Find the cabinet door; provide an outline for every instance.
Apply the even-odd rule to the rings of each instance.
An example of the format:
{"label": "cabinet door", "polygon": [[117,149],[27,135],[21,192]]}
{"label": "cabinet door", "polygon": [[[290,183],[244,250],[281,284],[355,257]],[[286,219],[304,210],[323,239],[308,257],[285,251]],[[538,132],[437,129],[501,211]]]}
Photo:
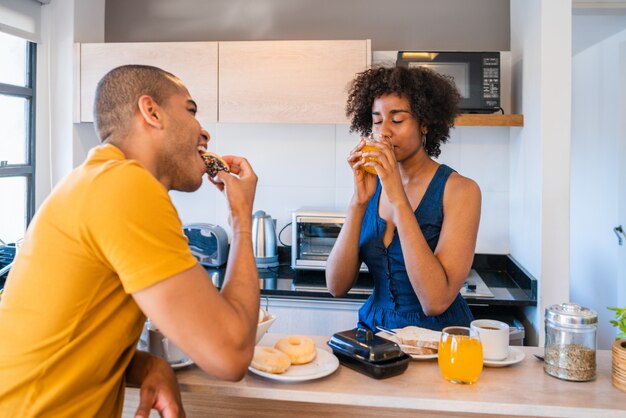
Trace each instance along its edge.
{"label": "cabinet door", "polygon": [[81,122],[93,122],[93,105],[97,83],[110,70],[120,65],[137,64],[156,66],[170,72],[181,79],[198,105],[198,118],[204,123],[213,123],[217,121],[217,42],[168,42],[166,43],[112,43],[80,44],[79,49],[80,58],[79,79],[80,92],[79,97],[79,118]]}
{"label": "cabinet door", "polygon": [[345,112],[348,85],[357,73],[366,69],[371,63],[371,48],[369,40],[351,41],[275,41],[219,42],[219,122],[331,123],[347,123]]}

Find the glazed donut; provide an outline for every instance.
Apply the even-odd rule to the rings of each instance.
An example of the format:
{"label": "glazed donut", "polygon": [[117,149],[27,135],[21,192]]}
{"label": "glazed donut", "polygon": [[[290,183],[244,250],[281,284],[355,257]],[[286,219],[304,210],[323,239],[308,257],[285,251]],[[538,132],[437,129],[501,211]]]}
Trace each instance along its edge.
{"label": "glazed donut", "polygon": [[289,336],[279,340],[275,345],[275,348],[286,354],[290,359],[292,364],[296,365],[309,363],[316,357],[316,349],[314,341],[310,338],[305,336]]}
{"label": "glazed donut", "polygon": [[288,356],[284,353],[271,347],[263,346],[255,346],[254,355],[251,364],[252,367],[258,370],[276,374],[284,373],[291,366],[291,362]]}

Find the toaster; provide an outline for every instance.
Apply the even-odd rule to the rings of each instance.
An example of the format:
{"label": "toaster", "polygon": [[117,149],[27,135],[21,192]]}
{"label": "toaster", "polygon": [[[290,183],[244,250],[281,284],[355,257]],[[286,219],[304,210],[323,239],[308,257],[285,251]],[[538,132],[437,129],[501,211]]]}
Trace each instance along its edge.
{"label": "toaster", "polygon": [[229,249],[228,240],[228,236],[225,230],[218,225],[203,223],[195,223],[183,225],[183,231],[188,239],[188,243],[192,254],[202,265],[212,267],[219,267],[226,263]]}

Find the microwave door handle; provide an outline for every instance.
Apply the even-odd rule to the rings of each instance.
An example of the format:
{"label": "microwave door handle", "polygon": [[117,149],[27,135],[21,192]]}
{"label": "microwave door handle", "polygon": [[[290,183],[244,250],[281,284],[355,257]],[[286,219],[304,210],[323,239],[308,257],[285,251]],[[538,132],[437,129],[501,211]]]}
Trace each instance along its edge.
{"label": "microwave door handle", "polygon": [[329,224],[333,223],[336,224],[342,224],[345,222],[345,218],[341,217],[332,218],[314,217],[299,217],[296,219],[296,223],[302,223],[325,224],[323,223]]}

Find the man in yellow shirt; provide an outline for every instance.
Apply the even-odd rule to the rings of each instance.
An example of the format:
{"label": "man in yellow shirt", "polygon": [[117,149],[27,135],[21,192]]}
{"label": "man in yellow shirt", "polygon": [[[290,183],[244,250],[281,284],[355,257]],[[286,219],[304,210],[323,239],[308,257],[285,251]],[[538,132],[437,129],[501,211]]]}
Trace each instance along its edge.
{"label": "man in yellow shirt", "polygon": [[103,144],[91,150],[85,162],[59,183],[38,211],[30,225],[9,276],[0,303],[0,417],[106,417],[121,416],[125,384],[141,386],[138,416],[147,417],[153,407],[165,416],[185,416],[175,376],[166,361],[135,350],[146,316],[207,373],[224,379],[241,380],[252,357],[259,305],[258,276],[252,249],[251,216],[257,178],[249,163],[243,157],[223,156],[234,175],[220,172],[210,181],[227,197],[232,238],[224,285],[218,293],[207,274],[190,253],[178,214],[168,195],[168,190],[195,191],[200,187],[206,169],[199,152],[205,150],[210,137],[195,118],[197,107],[183,83],[175,76],[157,68],[145,66],[122,66],[111,71],[98,83],[94,112],[96,129]]}

